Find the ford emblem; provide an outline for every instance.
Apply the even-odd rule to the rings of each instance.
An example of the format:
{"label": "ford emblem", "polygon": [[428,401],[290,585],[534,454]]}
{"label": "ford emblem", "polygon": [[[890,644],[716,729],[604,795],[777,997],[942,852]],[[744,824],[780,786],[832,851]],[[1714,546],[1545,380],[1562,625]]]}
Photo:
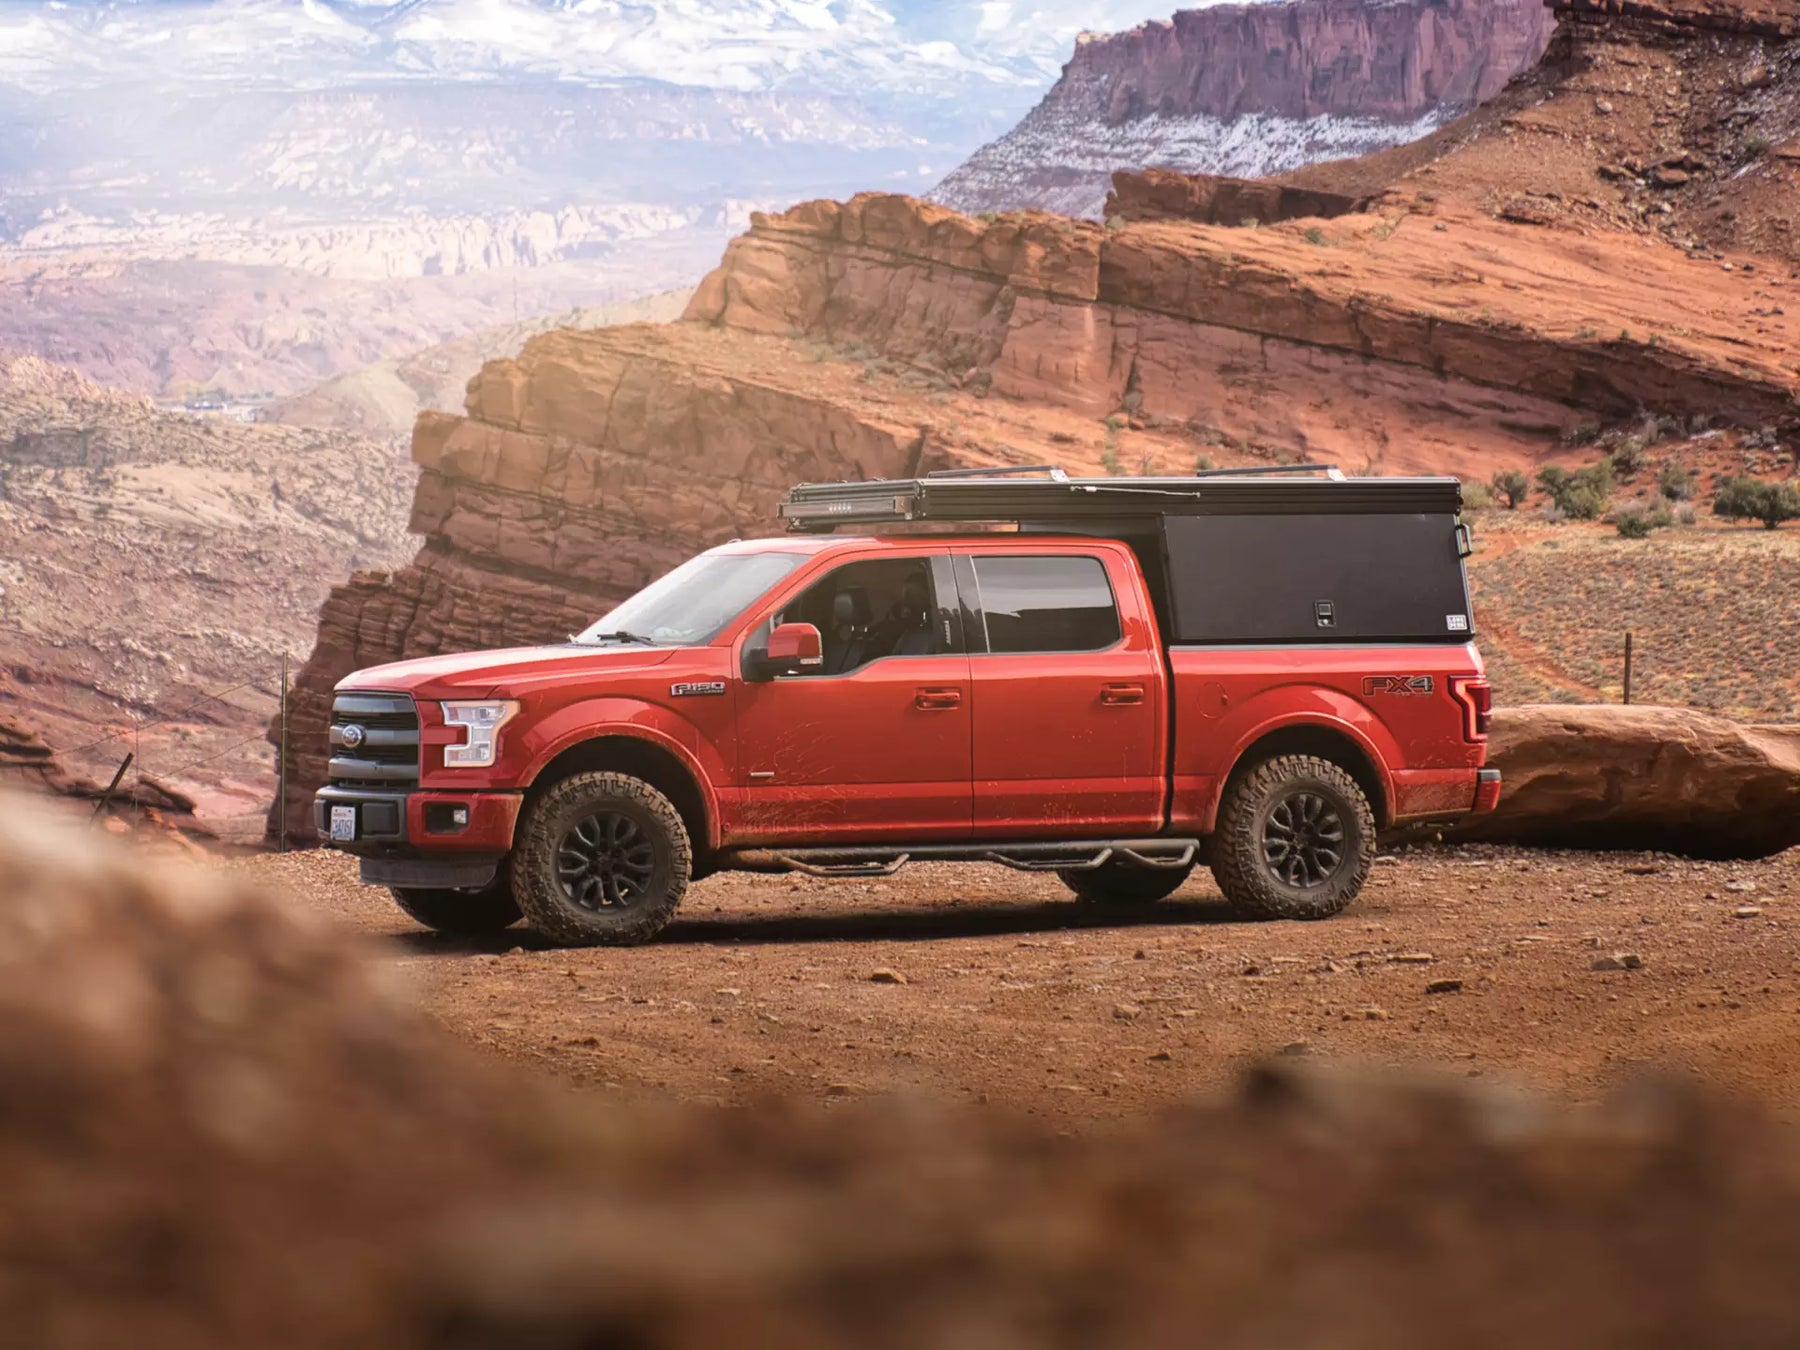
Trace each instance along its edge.
{"label": "ford emblem", "polygon": [[359,725],[352,724],[344,727],[341,732],[341,741],[346,748],[355,749],[361,747],[366,738],[365,729]]}

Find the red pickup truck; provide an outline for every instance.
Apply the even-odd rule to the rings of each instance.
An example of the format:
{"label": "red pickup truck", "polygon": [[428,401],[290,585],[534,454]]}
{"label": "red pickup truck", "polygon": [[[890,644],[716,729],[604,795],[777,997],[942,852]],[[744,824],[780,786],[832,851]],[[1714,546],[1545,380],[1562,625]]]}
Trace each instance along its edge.
{"label": "red pickup truck", "polygon": [[[364,882],[387,886],[408,915],[442,932],[493,932],[521,918],[557,942],[621,944],[649,940],[671,919],[691,879],[724,869],[784,869],[829,876],[886,876],[912,860],[970,860],[1056,873],[1080,901],[1145,905],[1172,894],[1204,860],[1231,906],[1249,918],[1322,918],[1343,909],[1366,881],[1380,828],[1493,809],[1500,775],[1484,766],[1491,692],[1472,638],[1457,480],[1255,475],[1081,479],[1046,470],[798,487],[783,508],[790,535],[715,547],[659,579],[563,645],[415,659],[354,673],[339,684],[332,717],[330,775],[314,806],[320,837],[360,856]],[[836,534],[843,526],[914,527],[911,533]]]}

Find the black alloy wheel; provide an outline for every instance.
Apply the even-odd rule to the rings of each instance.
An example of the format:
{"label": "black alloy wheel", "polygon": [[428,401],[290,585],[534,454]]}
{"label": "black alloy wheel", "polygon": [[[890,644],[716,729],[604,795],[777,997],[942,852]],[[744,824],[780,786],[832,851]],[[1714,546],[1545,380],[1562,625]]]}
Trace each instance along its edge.
{"label": "black alloy wheel", "polygon": [[1340,765],[1316,756],[1288,754],[1248,765],[1233,774],[1223,795],[1207,856],[1222,894],[1240,916],[1257,920],[1322,919],[1338,913],[1356,897],[1367,878],[1375,858],[1377,821],[1370,799],[1356,779]]}
{"label": "black alloy wheel", "polygon": [[529,925],[560,945],[631,945],[651,940],[666,926],[678,908],[692,874],[692,846],[684,820],[666,796],[651,784],[623,772],[593,771],[573,775],[531,793],[522,812],[509,865],[511,892]]}
{"label": "black alloy wheel", "polygon": [[1310,887],[1323,884],[1344,864],[1346,831],[1342,816],[1326,797],[1314,791],[1298,790],[1275,802],[1264,822],[1262,845],[1264,860],[1274,877],[1287,886]]}
{"label": "black alloy wheel", "polygon": [[566,896],[578,905],[590,910],[625,909],[642,902],[654,882],[656,867],[655,848],[638,821],[617,811],[599,811],[575,822],[564,834],[558,848],[558,875]]}

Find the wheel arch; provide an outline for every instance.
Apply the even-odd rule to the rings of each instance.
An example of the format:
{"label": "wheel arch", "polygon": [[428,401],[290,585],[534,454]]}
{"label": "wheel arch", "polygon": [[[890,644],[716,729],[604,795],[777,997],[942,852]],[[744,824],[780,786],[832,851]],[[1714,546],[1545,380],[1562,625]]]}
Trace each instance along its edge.
{"label": "wheel arch", "polygon": [[1350,775],[1367,796],[1378,826],[1385,828],[1392,820],[1392,792],[1376,752],[1347,725],[1302,720],[1263,731],[1236,753],[1212,805],[1212,823],[1216,825],[1218,807],[1234,781],[1259,764],[1287,755],[1310,755],[1333,763]]}
{"label": "wheel arch", "polygon": [[575,774],[601,771],[623,773],[647,782],[670,800],[686,826],[696,862],[696,876],[700,871],[699,862],[718,850],[718,811],[699,768],[675,746],[631,732],[601,730],[562,749],[540,769],[527,790],[528,799],[542,794],[555,784]]}

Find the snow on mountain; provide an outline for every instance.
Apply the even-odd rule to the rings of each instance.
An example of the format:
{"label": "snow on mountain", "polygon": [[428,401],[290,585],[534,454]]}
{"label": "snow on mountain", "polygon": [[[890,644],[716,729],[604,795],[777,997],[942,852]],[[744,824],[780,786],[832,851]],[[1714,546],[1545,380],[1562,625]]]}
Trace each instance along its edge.
{"label": "snow on mountain", "polygon": [[1114,35],[1082,38],[1058,83],[1015,128],[983,148],[944,179],[930,195],[969,213],[1035,207],[1092,217],[1101,211],[1113,172],[1149,167],[1243,176],[1274,174],[1311,162],[1361,154],[1415,139],[1494,93],[1541,55],[1553,24],[1541,0],[1291,0],[1281,3],[1177,12],[1170,22],[1146,22]]}

